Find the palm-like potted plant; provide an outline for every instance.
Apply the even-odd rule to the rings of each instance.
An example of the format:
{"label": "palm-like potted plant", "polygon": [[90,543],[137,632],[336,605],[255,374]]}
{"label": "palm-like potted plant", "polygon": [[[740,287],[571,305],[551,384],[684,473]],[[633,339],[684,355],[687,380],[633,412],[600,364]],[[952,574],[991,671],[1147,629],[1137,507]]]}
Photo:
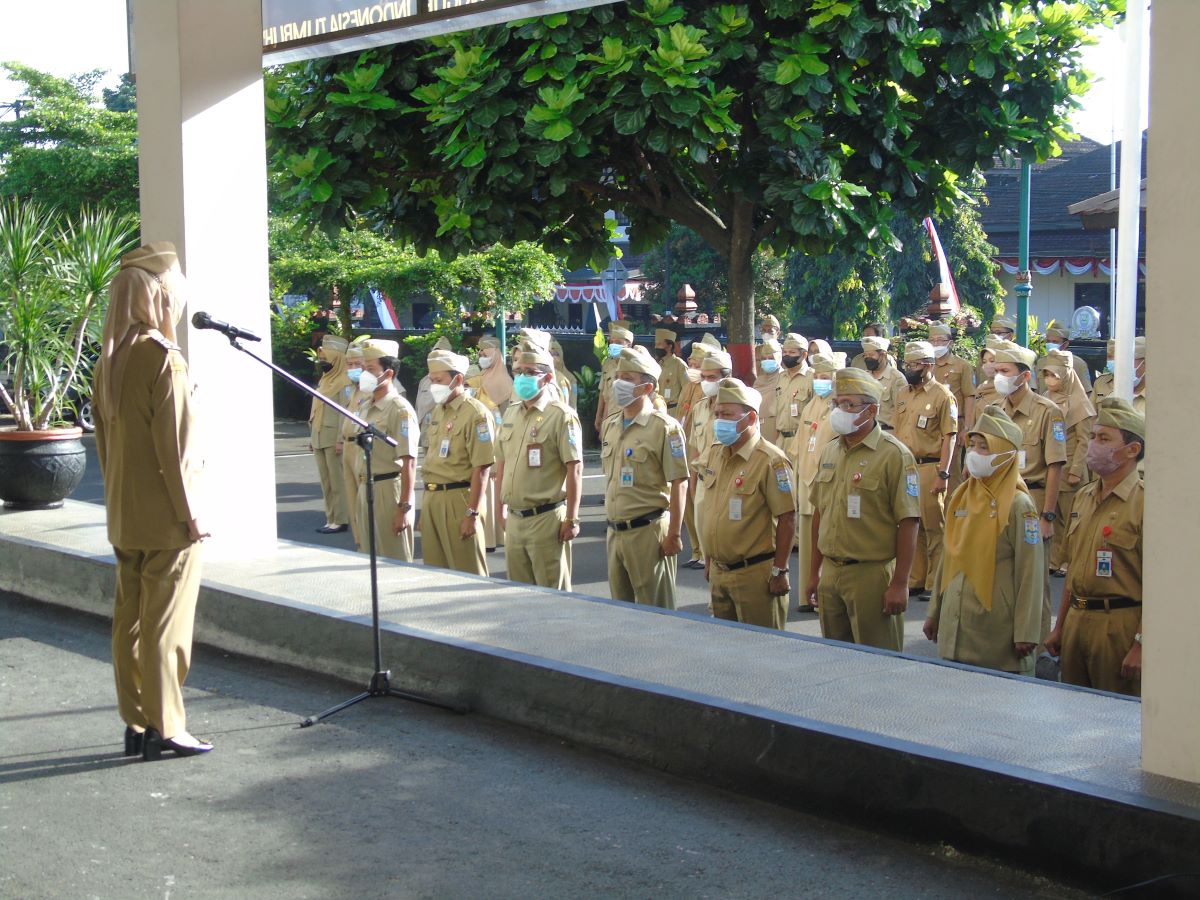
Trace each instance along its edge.
{"label": "palm-like potted plant", "polygon": [[84,210],[73,216],[61,217],[37,204],[10,197],[0,200],[0,401],[11,422],[0,421],[0,497],[9,508],[48,508],[60,505],[81,481],[86,461],[79,427],[68,427],[68,417],[77,415],[79,406],[90,394],[92,357],[89,349],[98,342],[110,282],[119,269],[120,256],[134,245],[136,231],[132,219],[106,211]]}

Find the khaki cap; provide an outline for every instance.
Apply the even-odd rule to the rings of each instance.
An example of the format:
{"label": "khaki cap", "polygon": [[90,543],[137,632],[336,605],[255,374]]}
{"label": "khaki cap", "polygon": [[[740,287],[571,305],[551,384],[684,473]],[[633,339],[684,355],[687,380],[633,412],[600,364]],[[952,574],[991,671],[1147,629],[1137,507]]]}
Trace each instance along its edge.
{"label": "khaki cap", "polygon": [[327,334],[322,339],[321,347],[326,350],[341,353],[345,353],[349,345],[349,341],[343,337]]}
{"label": "khaki cap", "polygon": [[991,327],[1014,332],[1016,331],[1016,322],[1014,318],[1007,316],[997,316],[992,319]]}
{"label": "khaki cap", "polygon": [[655,329],[655,341],[668,341],[673,343],[677,342],[678,338],[677,333],[673,331],[665,329]]}
{"label": "khaki cap", "polygon": [[808,341],[804,336],[793,332],[785,335],[782,344],[782,349],[787,350],[798,350],[806,353],[808,349]]}
{"label": "khaki cap", "polygon": [[550,368],[554,368],[554,359],[550,353],[549,349],[545,349],[532,343],[522,343],[516,352],[514,361],[515,365],[541,365]]}
{"label": "khaki cap", "polygon": [[994,352],[994,363],[1011,363],[1024,365],[1032,369],[1036,362],[1036,353],[1030,349],[1008,342],[1008,345],[996,348]]}
{"label": "khaki cap", "polygon": [[624,341],[632,345],[634,342],[634,336],[632,332],[624,328],[614,326],[609,329],[609,342]]}
{"label": "khaki cap", "polygon": [[776,316],[769,314],[763,318],[762,329],[773,329],[777,331],[781,328],[780,322]]}
{"label": "khaki cap", "polygon": [[926,360],[933,361],[935,358],[934,346],[927,341],[913,341],[906,344],[904,355],[905,362],[917,362]]}
{"label": "khaki cap", "polygon": [[724,351],[711,351],[704,359],[701,364],[701,371],[719,371],[732,369],[732,363],[730,355]]}
{"label": "khaki cap", "polygon": [[877,402],[881,399],[883,390],[882,386],[878,380],[865,370],[853,367],[838,369],[834,375],[834,392],[836,396],[849,395],[861,395],[871,397],[873,401]]}
{"label": "khaki cap", "polygon": [[1097,404],[1097,415],[1096,424],[1103,426],[1112,427],[1131,432],[1144,440],[1146,427],[1145,416],[1137,412],[1128,401],[1112,396],[1107,396]]}
{"label": "khaki cap", "polygon": [[362,343],[362,353],[365,360],[378,359],[384,357],[397,358],[399,354],[399,345],[397,341],[375,338],[370,338]]}
{"label": "khaki cap", "polygon": [[1008,340],[989,333],[985,338],[985,349],[994,351],[1012,343]]}
{"label": "khaki cap", "polygon": [[466,374],[470,364],[469,360],[466,356],[443,350],[435,350],[427,356],[427,365],[429,372],[452,372],[460,374]]}
{"label": "khaki cap", "polygon": [[661,376],[661,367],[645,347],[639,345],[628,348],[622,348],[616,369],[617,373],[632,372],[652,375],[656,380]]}
{"label": "khaki cap", "polygon": [[347,360],[360,360],[364,359],[364,355],[362,345],[357,342],[349,344],[345,354]]}
{"label": "khaki cap", "polygon": [[968,434],[990,435],[997,437],[1012,445],[1013,449],[1019,449],[1023,443],[1023,431],[1004,411],[999,405],[990,404],[980,414],[974,427]]}
{"label": "khaki cap", "polygon": [[696,341],[692,343],[689,354],[689,359],[700,362],[714,351],[711,347],[701,341]]}
{"label": "khaki cap", "polygon": [[777,354],[781,353],[781,346],[779,342],[773,339],[768,339],[759,344],[756,349],[756,357],[760,360],[774,358]]}
{"label": "khaki cap", "polygon": [[810,356],[808,361],[815,373],[822,374],[831,374],[844,365],[844,361],[839,362],[836,354],[817,353]]}
{"label": "khaki cap", "polygon": [[949,326],[941,323],[933,323],[929,325],[928,332],[929,337],[939,336],[940,337],[952,337],[952,332]]}
{"label": "khaki cap", "polygon": [[1055,341],[1070,340],[1068,329],[1056,325],[1046,329],[1044,338],[1048,341]]}
{"label": "khaki cap", "polygon": [[722,350],[721,344],[715,336],[711,333],[705,333],[701,339],[701,343],[714,350]]}
{"label": "khaki cap", "polygon": [[478,340],[478,350],[491,349],[500,349],[500,342],[497,337],[489,335],[485,335]]}
{"label": "khaki cap", "polygon": [[887,352],[890,347],[890,340],[885,337],[869,336],[861,339],[860,343],[864,350]]}
{"label": "khaki cap", "polygon": [[1073,355],[1068,351],[1054,350],[1056,351],[1050,351],[1038,360],[1036,368],[1040,371],[1049,369],[1052,370],[1065,370],[1072,367],[1073,363]]}
{"label": "khaki cap", "polygon": [[762,397],[761,393],[753,388],[746,385],[737,378],[725,378],[719,384],[716,403],[735,403],[751,408],[757,413],[760,409]]}
{"label": "khaki cap", "polygon": [[442,336],[435,343],[433,349],[438,350],[452,351],[453,347],[447,337]]}
{"label": "khaki cap", "polygon": [[552,339],[550,333],[542,330],[529,328],[521,328],[518,332],[518,338],[520,343],[531,345],[535,346],[543,350],[548,350]]}

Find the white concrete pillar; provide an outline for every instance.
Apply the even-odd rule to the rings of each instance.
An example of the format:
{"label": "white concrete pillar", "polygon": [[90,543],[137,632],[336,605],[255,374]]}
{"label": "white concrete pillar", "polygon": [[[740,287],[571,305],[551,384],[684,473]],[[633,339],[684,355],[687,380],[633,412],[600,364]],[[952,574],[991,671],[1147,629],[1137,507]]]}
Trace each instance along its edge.
{"label": "white concrete pillar", "polygon": [[268,295],[265,127],[261,45],[261,0],[133,0],[133,36],[139,119],[142,239],[172,241],[177,245],[191,288],[186,328],[179,333],[194,380],[205,446],[205,523],[214,536],[207,546],[220,556],[253,553],[276,542],[271,372],[232,348],[217,332],[192,330],[189,317],[198,309],[263,336],[262,343],[247,345],[260,355],[270,356]]}
{"label": "white concrete pillar", "polygon": [[1200,782],[1200,654],[1196,650],[1200,629],[1200,585],[1197,550],[1200,546],[1200,490],[1194,477],[1196,448],[1200,446],[1200,422],[1195,399],[1200,396],[1200,373],[1192,363],[1195,352],[1195,318],[1196,247],[1200,247],[1200,173],[1195,164],[1195,147],[1200,145],[1200,128],[1192,86],[1200,80],[1200,56],[1195,53],[1195,35],[1200,34],[1200,4],[1192,0],[1155,0],[1151,19],[1147,213],[1147,371],[1149,404],[1147,443],[1143,630],[1144,644],[1142,731],[1144,770],[1192,782]]}

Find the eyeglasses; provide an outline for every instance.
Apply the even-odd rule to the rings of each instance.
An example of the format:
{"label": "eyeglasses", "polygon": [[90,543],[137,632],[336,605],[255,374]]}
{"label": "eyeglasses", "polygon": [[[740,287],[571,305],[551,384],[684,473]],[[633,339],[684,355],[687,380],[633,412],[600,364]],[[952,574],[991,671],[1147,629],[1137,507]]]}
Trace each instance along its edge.
{"label": "eyeglasses", "polygon": [[858,414],[873,404],[862,404],[847,400],[832,400],[831,407],[842,410],[841,411]]}

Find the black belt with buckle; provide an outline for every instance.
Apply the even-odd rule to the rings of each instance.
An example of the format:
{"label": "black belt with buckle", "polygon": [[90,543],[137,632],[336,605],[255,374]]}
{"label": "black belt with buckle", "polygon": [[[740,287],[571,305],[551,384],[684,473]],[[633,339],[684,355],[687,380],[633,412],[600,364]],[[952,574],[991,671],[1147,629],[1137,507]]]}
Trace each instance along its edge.
{"label": "black belt with buckle", "polygon": [[1045,489],[1045,483],[1041,482],[1033,483],[1027,482],[1026,487],[1031,490],[1040,490]]}
{"label": "black belt with buckle", "polygon": [[657,510],[657,511],[626,521],[620,522],[608,520],[607,527],[618,532],[630,530],[646,526],[658,520],[665,514],[666,510]]}
{"label": "black belt with buckle", "polygon": [[861,561],[857,559],[841,559],[834,557],[826,556],[822,559],[828,560],[839,566],[847,566],[859,564]]}
{"label": "black belt with buckle", "polygon": [[456,490],[469,488],[472,482],[466,481],[455,482],[439,484],[431,483],[424,483],[425,490],[430,492]]}
{"label": "black belt with buckle", "polygon": [[789,438],[795,435],[796,433],[795,431],[787,432],[783,431],[779,431],[779,435],[785,437]]}
{"label": "black belt with buckle", "polygon": [[558,501],[544,504],[530,509],[520,510],[510,508],[510,512],[522,518],[533,517],[564,506],[566,501]]}
{"label": "black belt with buckle", "polygon": [[1123,609],[1141,606],[1140,602],[1128,597],[1102,598],[1086,598],[1072,597],[1071,608],[1090,611]]}
{"label": "black belt with buckle", "polygon": [[718,561],[713,561],[715,566],[722,571],[733,571],[742,569],[765,562],[769,560],[773,560],[775,556],[775,552],[767,552],[743,560],[739,562],[726,564]]}
{"label": "black belt with buckle", "polygon": [[[374,474],[372,480],[376,483],[383,481],[393,480],[399,476],[400,472],[389,472],[391,473]],[[366,476],[362,476],[365,483]]]}
{"label": "black belt with buckle", "polygon": [[935,464],[940,463],[940,457],[935,456],[933,457],[917,457],[915,461],[919,464]]}

